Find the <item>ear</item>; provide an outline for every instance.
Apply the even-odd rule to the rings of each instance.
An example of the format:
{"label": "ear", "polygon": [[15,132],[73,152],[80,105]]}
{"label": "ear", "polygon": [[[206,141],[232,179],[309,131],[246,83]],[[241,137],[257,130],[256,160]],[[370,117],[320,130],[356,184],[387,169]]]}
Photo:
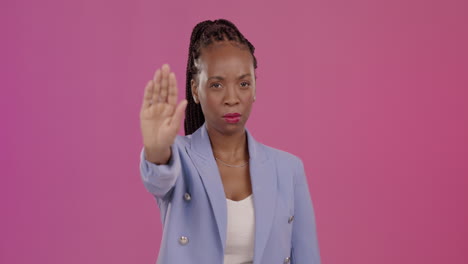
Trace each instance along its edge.
{"label": "ear", "polygon": [[192,77],[191,82],[191,92],[195,103],[197,104],[199,103],[198,90],[197,84],[196,79],[195,81]]}

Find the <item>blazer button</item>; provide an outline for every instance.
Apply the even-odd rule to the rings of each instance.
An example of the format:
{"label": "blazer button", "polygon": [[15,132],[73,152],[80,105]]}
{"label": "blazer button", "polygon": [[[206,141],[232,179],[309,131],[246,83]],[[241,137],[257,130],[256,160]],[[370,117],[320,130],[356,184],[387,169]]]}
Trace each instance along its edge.
{"label": "blazer button", "polygon": [[191,200],[191,196],[187,191],[184,195],[184,200],[189,201]]}
{"label": "blazer button", "polygon": [[179,243],[182,245],[186,245],[189,241],[188,237],[182,236],[179,238]]}
{"label": "blazer button", "polygon": [[293,215],[289,217],[288,222],[289,223],[291,223],[294,219],[294,215]]}
{"label": "blazer button", "polygon": [[284,260],[284,263],[287,264],[285,263],[290,263],[290,257],[286,257]]}

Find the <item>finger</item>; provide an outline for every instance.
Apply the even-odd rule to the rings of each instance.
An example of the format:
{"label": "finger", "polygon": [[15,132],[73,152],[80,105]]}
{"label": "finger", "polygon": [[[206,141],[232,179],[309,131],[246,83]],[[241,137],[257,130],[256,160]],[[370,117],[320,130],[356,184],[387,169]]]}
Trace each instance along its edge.
{"label": "finger", "polygon": [[147,84],[145,88],[143,100],[142,105],[142,109],[144,109],[148,108],[151,104],[153,92],[153,82],[151,79]]}
{"label": "finger", "polygon": [[157,101],[160,93],[161,81],[161,71],[159,68],[155,73],[153,79],[153,85],[154,87],[152,97],[153,104],[155,104],[159,102]]}
{"label": "finger", "polygon": [[168,64],[164,64],[162,68],[162,75],[161,86],[161,90],[159,96],[160,103],[161,102],[165,102],[167,101],[168,87],[168,77],[170,72],[170,68]]}
{"label": "finger", "polygon": [[177,101],[177,97],[178,93],[177,88],[177,82],[175,76],[176,75],[172,72],[169,76],[169,86],[168,103],[172,105],[176,105]]}
{"label": "finger", "polygon": [[184,114],[188,101],[185,99],[180,102],[175,111],[175,113],[171,121],[171,122],[170,126],[175,130],[178,130],[180,124],[184,116]]}

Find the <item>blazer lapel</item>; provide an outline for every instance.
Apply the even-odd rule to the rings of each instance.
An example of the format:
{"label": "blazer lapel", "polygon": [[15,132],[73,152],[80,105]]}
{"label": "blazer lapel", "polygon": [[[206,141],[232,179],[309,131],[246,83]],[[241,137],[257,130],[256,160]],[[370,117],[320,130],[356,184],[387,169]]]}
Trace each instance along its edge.
{"label": "blazer lapel", "polygon": [[[253,137],[246,127],[246,132],[248,144],[250,176],[252,185],[255,214],[255,226],[254,263],[259,263],[262,257],[272,225],[276,203],[277,181],[276,165],[265,150]],[[200,128],[191,135],[191,144],[187,151],[199,173],[213,210],[223,248],[225,249],[227,226],[227,207],[225,193],[218,167],[214,158],[208,133],[206,129],[206,122]]]}
{"label": "blazer lapel", "polygon": [[217,225],[223,249],[225,248],[227,227],[227,209],[226,198],[219,170],[213,155],[211,144],[205,123],[201,127],[192,134],[190,149],[187,150],[200,176],[211,204]]}
{"label": "blazer lapel", "polygon": [[277,176],[276,165],[265,150],[253,137],[246,128],[250,159],[250,173],[253,193],[253,197],[255,213],[255,234],[254,255],[254,259],[253,263],[260,263],[262,258],[272,225],[274,217],[274,212],[276,207],[277,185]]}

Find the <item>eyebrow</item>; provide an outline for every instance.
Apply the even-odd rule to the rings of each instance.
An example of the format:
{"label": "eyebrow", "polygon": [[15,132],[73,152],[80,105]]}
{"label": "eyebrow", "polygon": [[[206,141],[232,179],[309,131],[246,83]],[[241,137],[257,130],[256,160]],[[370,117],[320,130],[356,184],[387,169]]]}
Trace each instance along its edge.
{"label": "eyebrow", "polygon": [[[223,80],[225,79],[221,76],[211,76],[213,77],[209,77],[208,80],[213,79]],[[244,74],[238,77],[238,79],[241,79],[248,76],[251,76],[251,74],[249,73],[245,74]]]}

